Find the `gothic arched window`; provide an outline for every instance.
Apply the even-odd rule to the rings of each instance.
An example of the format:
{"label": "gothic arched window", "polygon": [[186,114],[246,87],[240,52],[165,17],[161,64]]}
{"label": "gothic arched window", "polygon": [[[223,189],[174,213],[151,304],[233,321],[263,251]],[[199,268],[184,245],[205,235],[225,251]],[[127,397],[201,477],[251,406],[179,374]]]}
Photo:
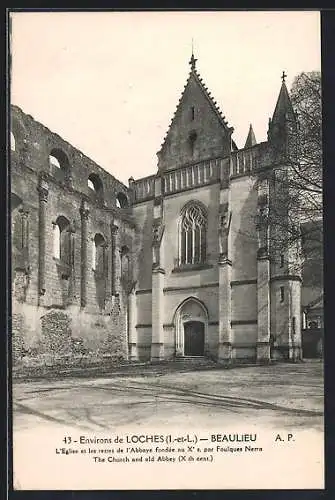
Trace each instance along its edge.
{"label": "gothic arched window", "polygon": [[180,242],[179,243],[179,264],[182,265],[203,264],[206,260],[206,240],[207,214],[205,208],[197,203],[193,202],[186,205],[183,209],[181,213],[179,233]]}

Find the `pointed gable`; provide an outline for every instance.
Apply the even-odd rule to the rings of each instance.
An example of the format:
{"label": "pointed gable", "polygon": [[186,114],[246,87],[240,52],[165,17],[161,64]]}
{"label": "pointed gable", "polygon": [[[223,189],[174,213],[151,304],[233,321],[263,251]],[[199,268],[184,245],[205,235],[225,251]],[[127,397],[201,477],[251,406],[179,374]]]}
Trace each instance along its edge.
{"label": "pointed gable", "polygon": [[158,166],[160,170],[169,170],[190,163],[213,157],[225,156],[230,153],[232,145],[231,136],[233,128],[229,127],[225,118],[195,68],[195,59],[192,55],[190,73],[164,141],[158,155]]}
{"label": "pointed gable", "polygon": [[250,124],[248,135],[246,141],[244,148],[248,148],[253,146],[257,144],[257,143],[254,132],[252,126],[252,124]]}

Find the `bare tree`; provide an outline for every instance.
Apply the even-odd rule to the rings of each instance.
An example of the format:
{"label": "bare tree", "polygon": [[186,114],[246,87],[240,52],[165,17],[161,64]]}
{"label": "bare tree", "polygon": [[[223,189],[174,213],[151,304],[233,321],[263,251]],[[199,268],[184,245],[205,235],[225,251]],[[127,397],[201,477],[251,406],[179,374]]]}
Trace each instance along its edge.
{"label": "bare tree", "polygon": [[311,271],[318,283],[322,278],[322,214],[323,210],[322,189],[322,143],[321,82],[321,74],[317,72],[303,73],[295,77],[289,97],[284,81],[273,118],[269,125],[268,140],[274,158],[278,159],[277,167],[260,175],[268,178],[270,189],[270,205],[269,216],[270,238],[270,256],[273,260],[278,262],[283,252],[287,257],[290,271],[300,272],[308,260]]}
{"label": "bare tree", "polygon": [[297,133],[298,137],[297,145],[298,149],[296,158],[290,158],[290,165],[292,168],[291,186],[293,191],[299,198],[299,202],[300,208],[299,212],[302,222],[315,222],[322,219],[322,136],[321,87],[321,75],[318,71],[309,73],[302,73],[295,78],[291,91],[291,98],[292,104],[297,116],[298,124],[298,129]]}

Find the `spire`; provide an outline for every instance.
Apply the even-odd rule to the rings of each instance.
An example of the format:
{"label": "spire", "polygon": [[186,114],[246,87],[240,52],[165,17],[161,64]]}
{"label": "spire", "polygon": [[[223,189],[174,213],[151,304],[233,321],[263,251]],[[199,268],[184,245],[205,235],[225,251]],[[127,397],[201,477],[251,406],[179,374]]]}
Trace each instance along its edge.
{"label": "spire", "polygon": [[288,132],[291,135],[297,131],[297,121],[287,87],[285,80],[287,76],[284,70],[281,77],[282,82],[279,94],[273,115],[269,120],[268,133],[268,140],[282,143],[286,141]]}
{"label": "spire", "polygon": [[285,80],[287,76],[283,70],[281,78],[282,79],[282,83],[280,91],[275,109],[273,115],[271,123],[276,124],[282,123],[289,118],[290,119],[295,118],[294,112],[289,94],[286,85]]}
{"label": "spire", "polygon": [[244,148],[248,148],[253,146],[256,145],[257,142],[255,136],[252,126],[252,124],[250,124],[248,135],[246,140]]}

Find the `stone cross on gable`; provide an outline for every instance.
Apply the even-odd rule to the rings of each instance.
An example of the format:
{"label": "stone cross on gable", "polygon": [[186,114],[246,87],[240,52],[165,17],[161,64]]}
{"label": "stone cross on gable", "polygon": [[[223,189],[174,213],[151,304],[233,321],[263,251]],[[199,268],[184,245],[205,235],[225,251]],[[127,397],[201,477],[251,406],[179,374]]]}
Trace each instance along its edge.
{"label": "stone cross on gable", "polygon": [[197,60],[194,56],[193,37],[192,39],[192,53],[191,58],[189,62],[190,66],[191,66],[191,70],[194,70],[196,65]]}

